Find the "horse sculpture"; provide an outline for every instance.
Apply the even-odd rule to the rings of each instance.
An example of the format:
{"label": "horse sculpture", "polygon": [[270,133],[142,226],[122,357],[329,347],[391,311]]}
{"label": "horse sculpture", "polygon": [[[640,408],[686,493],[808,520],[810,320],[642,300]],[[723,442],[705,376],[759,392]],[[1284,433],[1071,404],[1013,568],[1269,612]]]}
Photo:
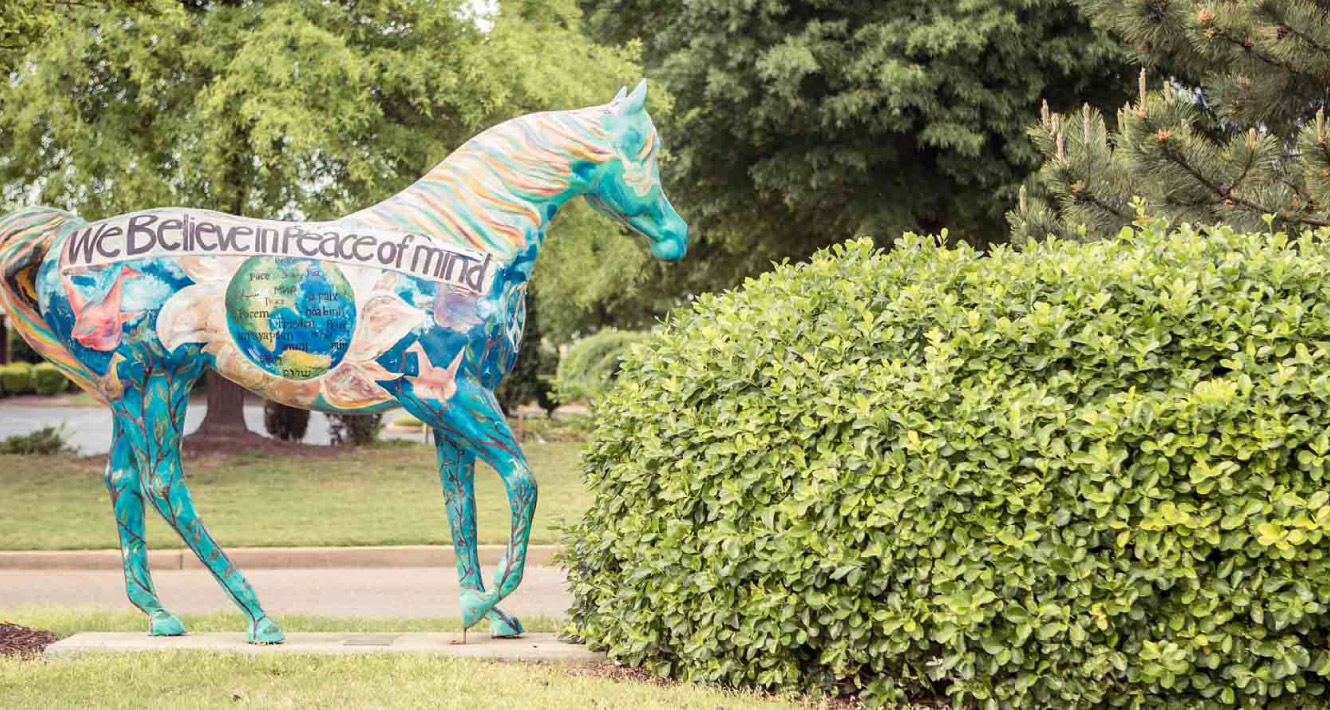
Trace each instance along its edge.
{"label": "horse sculpture", "polygon": [[[291,406],[335,413],[371,413],[399,405],[434,429],[440,475],[454,545],[464,629],[488,618],[495,637],[520,635],[521,622],[497,607],[521,582],[537,492],[536,480],[492,393],[517,359],[524,324],[526,287],[549,223],[561,205],[578,195],[648,238],[653,257],[676,261],[686,251],[687,227],[662,192],[657,164],[658,135],[645,109],[646,81],[603,106],[534,114],[507,121],[472,138],[412,186],[387,200],[335,221],[297,223],[260,220],[195,209],[155,209],[88,223],[65,211],[32,207],[0,218],[0,301],[32,347],[113,410],[114,432],[105,477],[116,517],[128,599],[149,617],[151,635],[180,635],[185,627],[159,601],[151,579],[143,533],[145,502],[152,505],[192,549],[247,618],[250,643],[281,643],[285,635],[261,607],[255,591],[202,524],[185,483],[179,451],[190,387],[208,368],[262,396]],[[482,580],[475,539],[474,466],[479,457],[502,476],[511,509],[510,537],[488,590]]]}

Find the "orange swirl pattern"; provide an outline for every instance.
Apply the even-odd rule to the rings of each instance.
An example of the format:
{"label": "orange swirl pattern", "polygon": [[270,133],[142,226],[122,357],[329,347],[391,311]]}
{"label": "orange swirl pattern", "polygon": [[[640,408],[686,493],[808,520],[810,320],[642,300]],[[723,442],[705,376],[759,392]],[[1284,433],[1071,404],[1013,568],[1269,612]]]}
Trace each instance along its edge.
{"label": "orange swirl pattern", "polygon": [[16,212],[0,219],[0,279],[4,280],[0,293],[0,303],[11,315],[13,325],[24,339],[41,355],[59,369],[74,382],[103,403],[108,402],[98,383],[98,377],[84,366],[59,340],[39,311],[36,283],[37,272],[63,224],[72,216],[57,210],[35,208]]}
{"label": "orange swirl pattern", "polygon": [[376,205],[356,213],[345,219],[421,232],[446,243],[482,250],[508,261],[527,246],[532,235],[538,234],[543,218],[535,206],[568,191],[573,173],[572,164],[581,161],[601,163],[615,155],[603,119],[609,108],[600,106],[581,110],[536,113],[502,123],[472,138],[408,189]]}

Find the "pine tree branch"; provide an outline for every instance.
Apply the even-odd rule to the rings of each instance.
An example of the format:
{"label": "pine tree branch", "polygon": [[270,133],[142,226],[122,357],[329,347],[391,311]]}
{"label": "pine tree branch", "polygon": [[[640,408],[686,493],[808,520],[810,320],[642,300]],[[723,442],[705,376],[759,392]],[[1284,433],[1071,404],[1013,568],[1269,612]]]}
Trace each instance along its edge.
{"label": "pine tree branch", "polygon": [[1240,172],[1233,182],[1229,192],[1238,188],[1246,178],[1250,172],[1254,164],[1254,160],[1257,153],[1253,150],[1248,155],[1248,159],[1242,167]]}
{"label": "pine tree branch", "polygon": [[1242,51],[1264,62],[1274,68],[1280,69],[1296,77],[1300,77],[1312,82],[1320,82],[1320,77],[1306,72],[1294,67],[1278,58],[1259,51],[1256,47],[1255,43],[1246,38],[1239,38],[1226,29],[1215,34],[1215,38],[1222,40],[1234,45]]}
{"label": "pine tree branch", "polygon": [[1289,35],[1298,39],[1307,47],[1325,55],[1330,56],[1330,48],[1320,44],[1311,36],[1294,28],[1287,24],[1280,25],[1285,29]]}
{"label": "pine tree branch", "polygon": [[[1176,166],[1184,171],[1200,184],[1213,193],[1218,198],[1209,204],[1223,204],[1227,206],[1230,202],[1244,207],[1260,214],[1278,214],[1285,210],[1273,209],[1237,195],[1208,179],[1199,171],[1187,161],[1185,157],[1166,144],[1161,144],[1161,153]],[[1302,223],[1314,226],[1330,226],[1330,221],[1319,220],[1308,217],[1297,220]],[[1146,118],[1146,126],[1151,125]]]}
{"label": "pine tree branch", "polygon": [[1093,205],[1103,211],[1108,213],[1121,220],[1130,221],[1134,214],[1129,214],[1117,208],[1098,197],[1093,193],[1087,191],[1085,198],[1072,192],[1072,200],[1077,203]]}
{"label": "pine tree branch", "polygon": [[1289,35],[1302,41],[1307,47],[1324,55],[1330,56],[1330,47],[1322,45],[1312,36],[1306,32],[1296,28],[1294,24],[1303,18],[1297,20],[1289,21],[1287,7],[1276,7],[1268,5],[1264,5],[1254,10],[1255,14],[1263,16],[1267,24],[1275,26],[1277,37],[1281,39]]}

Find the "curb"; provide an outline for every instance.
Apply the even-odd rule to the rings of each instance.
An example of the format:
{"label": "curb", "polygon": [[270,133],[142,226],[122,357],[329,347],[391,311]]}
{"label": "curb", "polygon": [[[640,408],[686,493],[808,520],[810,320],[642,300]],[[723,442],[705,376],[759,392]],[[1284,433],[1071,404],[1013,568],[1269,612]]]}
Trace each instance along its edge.
{"label": "curb", "polygon": [[[405,568],[453,567],[456,563],[452,545],[415,545],[410,546],[360,547],[304,547],[234,548],[226,552],[234,566],[245,569]],[[93,570],[122,570],[123,564],[119,549],[102,550],[42,551],[0,551],[0,570],[88,571]],[[149,551],[149,567],[154,570],[197,570],[205,568],[189,549]],[[527,554],[527,566],[550,567],[558,547],[554,545],[530,545]],[[478,545],[480,564],[487,566],[498,564],[506,545]]]}

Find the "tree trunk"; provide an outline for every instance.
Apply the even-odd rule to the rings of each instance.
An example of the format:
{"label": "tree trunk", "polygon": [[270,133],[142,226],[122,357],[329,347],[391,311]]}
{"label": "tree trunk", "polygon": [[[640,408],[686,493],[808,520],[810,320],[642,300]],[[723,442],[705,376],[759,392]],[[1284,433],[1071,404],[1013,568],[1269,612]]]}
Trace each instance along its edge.
{"label": "tree trunk", "polygon": [[[249,432],[244,419],[243,406],[247,391],[213,371],[209,371],[207,387],[207,409],[205,417],[198,430],[184,438],[187,444],[192,440],[196,443],[233,441],[237,444],[248,438],[265,439],[260,434]],[[242,216],[245,202],[243,186],[226,207],[233,215]],[[240,174],[243,169],[240,162],[232,161],[229,167],[226,184],[243,185]],[[237,145],[245,145],[245,136],[237,136]]]}
{"label": "tree trunk", "polygon": [[243,406],[246,394],[244,389],[214,372],[210,371],[208,375],[207,398],[207,410],[204,420],[197,431],[189,435],[192,438],[231,438],[240,439],[250,434],[244,420]]}

